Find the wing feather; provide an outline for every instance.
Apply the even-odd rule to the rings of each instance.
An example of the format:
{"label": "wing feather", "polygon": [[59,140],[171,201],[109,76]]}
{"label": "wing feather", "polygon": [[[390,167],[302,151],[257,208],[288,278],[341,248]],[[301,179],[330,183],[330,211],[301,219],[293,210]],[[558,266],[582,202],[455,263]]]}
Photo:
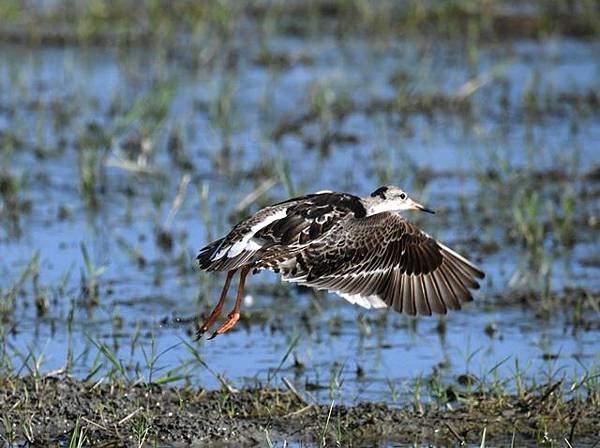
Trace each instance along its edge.
{"label": "wing feather", "polygon": [[413,316],[416,314],[416,310],[414,306],[413,297],[414,297],[413,288],[413,278],[408,275],[405,279],[405,287],[403,292],[402,307],[403,312],[409,315]]}
{"label": "wing feather", "polygon": [[[304,285],[327,290],[348,296],[365,298],[375,296],[397,311],[412,315],[421,314],[446,313],[448,309],[460,309],[462,302],[473,300],[469,290],[479,288],[478,280],[485,275],[477,266],[421,231],[412,224],[396,214],[386,212],[361,218],[349,217],[338,222],[322,238],[299,249],[304,266],[296,266],[296,276],[291,280]],[[286,261],[294,265],[293,260]]]}
{"label": "wing feather", "polygon": [[443,284],[446,291],[445,299],[445,303],[449,309],[456,310],[461,309],[460,301],[458,299],[458,292],[448,278],[446,274],[446,268],[444,267],[439,269],[436,274],[439,275],[440,281],[438,284]]}
{"label": "wing feather", "polygon": [[427,291],[427,296],[431,298],[430,302],[432,311],[438,314],[446,314],[447,310],[445,306],[441,295],[440,294],[436,284],[433,275],[423,276]]}
{"label": "wing feather", "polygon": [[406,281],[398,270],[393,270],[391,278],[390,276],[390,281],[393,282],[391,291],[393,291],[391,295],[386,297],[391,297],[392,299],[389,303],[391,307],[399,312],[402,312],[402,304],[403,290],[406,286]]}
{"label": "wing feather", "polygon": [[413,280],[415,284],[415,292],[414,297],[416,309],[418,314],[425,315],[431,315],[431,312],[423,282],[423,276],[413,276]]}

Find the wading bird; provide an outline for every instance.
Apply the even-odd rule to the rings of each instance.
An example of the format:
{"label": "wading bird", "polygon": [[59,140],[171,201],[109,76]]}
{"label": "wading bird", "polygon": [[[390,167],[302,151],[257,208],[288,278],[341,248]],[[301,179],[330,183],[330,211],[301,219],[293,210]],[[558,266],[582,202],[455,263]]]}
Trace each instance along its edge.
{"label": "wading bird", "polygon": [[235,226],[228,235],[209,244],[200,251],[197,257],[200,268],[207,271],[226,271],[227,275],[219,301],[207,320],[197,331],[198,339],[212,327],[220,314],[232,279],[238,269],[240,274],[236,303],[228,318],[212,335],[211,339],[230,330],[239,319],[241,302],[248,273],[268,269],[280,274],[282,280],[336,293],[348,301],[366,308],[390,308],[409,315],[445,314],[448,309],[461,309],[461,303],[472,300],[470,289],[477,289],[485,273],[465,258],[433,238],[402,217],[399,212],[407,210],[418,210],[430,213],[435,213],[413,200],[400,188],[392,186],[381,186],[364,199],[350,194],[325,191],[294,198],[264,208]]}

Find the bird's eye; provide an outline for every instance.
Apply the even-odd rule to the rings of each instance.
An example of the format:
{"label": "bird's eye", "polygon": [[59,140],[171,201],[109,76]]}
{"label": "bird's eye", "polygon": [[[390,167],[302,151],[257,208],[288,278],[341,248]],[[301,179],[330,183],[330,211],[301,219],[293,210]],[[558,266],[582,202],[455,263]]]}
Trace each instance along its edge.
{"label": "bird's eye", "polygon": [[404,200],[408,197],[407,196],[405,193],[401,193],[400,195],[400,199],[403,200]]}

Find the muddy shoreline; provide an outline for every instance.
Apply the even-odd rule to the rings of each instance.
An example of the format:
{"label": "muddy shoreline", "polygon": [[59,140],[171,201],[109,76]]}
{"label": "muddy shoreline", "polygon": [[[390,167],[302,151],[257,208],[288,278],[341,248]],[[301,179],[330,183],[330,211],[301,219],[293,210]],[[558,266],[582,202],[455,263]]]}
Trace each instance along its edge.
{"label": "muddy shoreline", "polygon": [[435,404],[405,404],[398,408],[372,403],[360,403],[354,406],[318,405],[304,401],[302,397],[290,391],[269,388],[213,391],[142,384],[128,386],[121,383],[83,382],[67,377],[9,377],[0,379],[0,402],[4,403],[0,436],[2,443],[39,446],[55,443],[67,445],[74,440],[90,445],[109,446],[141,445],[184,446],[254,446],[279,441],[321,443],[324,437],[327,445],[337,443],[347,446],[387,443],[434,443],[439,445],[482,442],[484,428],[486,442],[508,443],[513,439],[518,446],[552,443],[563,444],[566,439],[573,446],[592,446],[599,441],[600,409],[597,391],[584,397],[565,399],[562,383],[547,384],[525,392],[518,396],[454,390],[454,400],[441,407]]}

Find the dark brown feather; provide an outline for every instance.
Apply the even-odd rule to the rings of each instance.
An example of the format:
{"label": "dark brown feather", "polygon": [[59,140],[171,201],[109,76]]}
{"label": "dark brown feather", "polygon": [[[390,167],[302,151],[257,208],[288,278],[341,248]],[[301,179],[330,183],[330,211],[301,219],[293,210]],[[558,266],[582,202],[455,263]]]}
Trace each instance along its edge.
{"label": "dark brown feather", "polygon": [[[221,271],[237,269],[248,264],[252,265],[259,260],[263,261],[260,268],[278,269],[279,262],[273,258],[282,259],[281,254],[285,250],[285,258],[296,253],[290,246],[306,244],[324,235],[338,222],[348,216],[359,218],[366,216],[366,211],[359,197],[347,194],[326,192],[293,198],[262,209],[253,215],[237,224],[226,236],[209,244],[200,251],[197,257],[200,268],[209,271]],[[261,243],[260,250],[245,250],[234,256],[226,255],[216,258],[220,251],[225,250],[242,241],[251,232],[252,227],[279,213],[286,213],[282,217],[257,230],[253,235],[253,239]]]}
{"label": "dark brown feather", "polygon": [[367,297],[375,294],[389,306],[400,312],[412,315],[419,314],[446,313],[448,309],[459,309],[461,302],[472,300],[470,289],[476,289],[480,286],[476,279],[484,275],[480,270],[436,241],[396,214],[386,212],[359,219],[347,218],[339,222],[322,238],[312,242],[298,250],[302,256],[303,266],[298,266],[295,275],[283,278],[305,285],[340,293]]}
{"label": "dark brown feather", "polygon": [[233,270],[243,266],[250,266],[256,270],[270,269],[281,273],[283,279],[301,284],[350,296],[360,296],[368,301],[374,296],[379,299],[379,306],[385,304],[397,311],[412,315],[419,314],[446,313],[448,309],[459,309],[462,302],[472,300],[470,290],[479,288],[478,280],[485,274],[469,261],[438,242],[396,213],[384,212],[368,216],[361,198],[343,193],[321,193],[294,198],[263,209],[234,227],[227,236],[211,243],[201,250],[197,258],[201,268],[207,270]]}

